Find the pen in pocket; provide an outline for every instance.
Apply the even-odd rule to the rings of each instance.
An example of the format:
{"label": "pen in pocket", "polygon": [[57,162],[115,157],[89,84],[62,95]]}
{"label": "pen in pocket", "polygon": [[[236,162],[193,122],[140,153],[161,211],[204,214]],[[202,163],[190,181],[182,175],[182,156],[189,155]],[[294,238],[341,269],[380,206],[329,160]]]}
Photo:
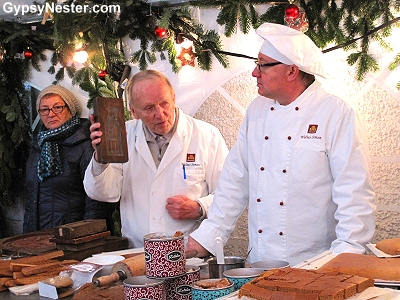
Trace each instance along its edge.
{"label": "pen in pocket", "polygon": [[183,179],[186,179],[186,175],[185,166],[184,164],[182,165],[183,171]]}

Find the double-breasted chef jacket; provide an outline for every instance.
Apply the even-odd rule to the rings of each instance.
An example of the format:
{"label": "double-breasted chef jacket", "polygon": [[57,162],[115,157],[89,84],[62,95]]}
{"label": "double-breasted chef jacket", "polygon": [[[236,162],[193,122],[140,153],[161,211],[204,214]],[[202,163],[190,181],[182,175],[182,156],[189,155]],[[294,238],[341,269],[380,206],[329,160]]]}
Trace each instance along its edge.
{"label": "double-breasted chef jacket", "polygon": [[168,213],[165,207],[167,198],[176,195],[185,195],[191,199],[199,202],[206,213],[212,201],[216,187],[228,149],[222,136],[218,129],[212,125],[203,121],[195,119],[185,114],[180,109],[177,128],[157,169],[146,141],[142,120],[131,120],[126,122],[129,161],[125,163],[112,163],[104,166],[104,172],[94,177],[93,170],[93,164],[98,164],[93,158],[86,170],[84,184],[86,192],[100,201],[111,202],[120,201],[122,236],[128,237],[131,247],[143,247],[143,237],[150,233],[160,232],[173,234],[177,231],[181,231],[187,236],[200,225],[196,220],[175,220]]}
{"label": "double-breasted chef jacket", "polygon": [[228,155],[213,202],[208,212],[208,217],[191,236],[214,254],[215,237],[221,236],[226,243],[239,215],[248,207],[249,249],[253,248],[249,256],[249,262],[271,259],[285,260],[294,265],[330,249],[337,253],[346,252],[363,253],[365,244],[372,239],[375,228],[375,196],[372,185],[368,148],[363,129],[353,109],[342,100],[325,92],[318,82],[314,82],[291,104],[283,106],[272,100],[262,97],[256,98],[250,105],[240,129],[237,141]]}

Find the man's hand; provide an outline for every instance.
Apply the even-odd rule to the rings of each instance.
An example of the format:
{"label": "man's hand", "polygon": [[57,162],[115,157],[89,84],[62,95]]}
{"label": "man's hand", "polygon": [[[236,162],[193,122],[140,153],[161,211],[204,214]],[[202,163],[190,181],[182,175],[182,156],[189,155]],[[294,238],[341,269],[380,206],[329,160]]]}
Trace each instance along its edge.
{"label": "man's hand", "polygon": [[90,114],[89,119],[92,125],[90,127],[90,133],[91,131],[90,137],[92,141],[92,146],[94,149],[95,150],[94,155],[95,160],[98,161],[97,150],[96,152],[96,147],[101,141],[102,132],[100,130],[99,132],[100,124],[101,123],[95,123],[93,114]]}
{"label": "man's hand", "polygon": [[177,196],[168,197],[167,200],[166,208],[168,212],[172,218],[180,220],[187,219],[196,219],[200,217],[199,209],[200,207],[198,203],[187,197],[183,195],[175,195]]}
{"label": "man's hand", "polygon": [[210,253],[195,240],[190,236],[189,236],[186,248],[185,254],[186,258],[197,257],[201,258],[210,256]]}

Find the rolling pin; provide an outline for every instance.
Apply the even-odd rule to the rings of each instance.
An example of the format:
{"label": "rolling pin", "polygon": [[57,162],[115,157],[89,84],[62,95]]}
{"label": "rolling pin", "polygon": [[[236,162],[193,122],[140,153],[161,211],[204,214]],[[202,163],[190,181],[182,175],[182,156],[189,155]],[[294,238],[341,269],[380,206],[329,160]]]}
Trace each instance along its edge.
{"label": "rolling pin", "polygon": [[115,263],[112,269],[112,273],[109,275],[99,277],[92,280],[93,284],[98,287],[104,286],[130,277],[137,276],[145,275],[145,257],[144,253],[140,253],[140,254],[123,260]]}

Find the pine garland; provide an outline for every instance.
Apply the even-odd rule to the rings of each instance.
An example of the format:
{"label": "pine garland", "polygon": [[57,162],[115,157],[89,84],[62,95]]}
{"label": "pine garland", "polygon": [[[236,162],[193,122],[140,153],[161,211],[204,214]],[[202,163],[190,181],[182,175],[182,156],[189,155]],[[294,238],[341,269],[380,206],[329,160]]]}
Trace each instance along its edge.
{"label": "pine garland", "polygon": [[[0,65],[0,178],[0,204],[8,204],[13,202],[16,191],[20,191],[23,178],[25,163],[27,158],[28,146],[30,138],[30,128],[29,124],[30,118],[27,110],[30,100],[24,85],[29,76],[31,66],[40,72],[39,64],[40,60],[46,60],[46,56],[41,54],[42,48],[36,46],[39,44],[49,49],[52,49],[52,41],[48,38],[46,33],[38,31],[32,31],[30,27],[23,24],[0,21],[0,50],[4,53]],[[30,61],[26,60],[21,56],[24,49],[22,46],[28,46],[39,54],[33,57]]]}

